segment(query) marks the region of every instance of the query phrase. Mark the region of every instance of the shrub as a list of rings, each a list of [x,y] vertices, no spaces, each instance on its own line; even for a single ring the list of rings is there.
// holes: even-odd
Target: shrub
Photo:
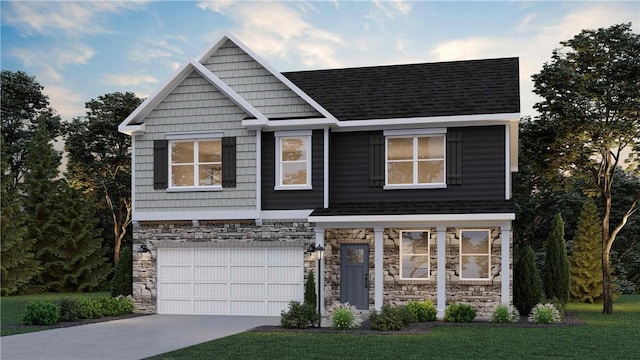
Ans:
[[[437,316],[437,309],[430,300],[426,300],[421,302],[416,301],[412,301],[407,304],[407,308],[411,310],[415,317],[417,322],[435,321]]]
[[[102,307],[102,303],[98,300],[92,299],[85,299],[87,298],[79,300],[81,308],[80,315],[80,319],[94,319],[102,317],[104,315]]]
[[[113,298],[104,298],[99,300],[100,305],[102,309],[103,316],[116,316],[125,314],[133,312],[133,303],[130,297],[125,297],[120,295],[120,296]]]
[[[492,316],[491,321],[495,323],[505,323],[518,322],[520,318],[519,311],[515,308],[511,308],[511,306],[504,304],[499,304],[496,308]]]
[[[41,301],[35,301],[27,303],[26,309],[21,318],[22,322],[27,325],[51,325],[56,323],[59,318],[59,309],[57,305],[48,300],[43,300]]]
[[[470,305],[466,304],[460,304],[452,303],[445,309],[445,313],[444,320],[448,322],[452,322],[467,323],[472,322],[475,318],[477,313],[475,308]]]
[[[319,316],[314,306],[294,301],[289,302],[289,311],[281,311],[281,326],[284,328],[307,328],[318,322]]]
[[[529,322],[545,324],[554,323],[558,323],[561,321],[561,317],[560,313],[553,304],[549,303],[544,304],[537,304],[533,309],[529,317]]]
[[[570,283],[569,274],[569,268],[566,248],[566,244],[564,236],[564,222],[561,215],[557,214],[553,220],[549,236],[545,244],[546,251],[543,281],[545,292],[547,298],[556,298],[563,304],[567,303],[569,296],[569,287]]]
[[[348,303],[341,304],[335,301],[328,309],[328,314],[331,320],[332,328],[343,330],[347,330],[352,329],[361,325],[362,321],[357,309],[352,305]]]
[[[78,299],[70,298],[63,298],[58,302],[59,310],[59,321],[66,322],[72,321],[76,321],[80,319],[82,314],[82,305]]]
[[[119,295],[132,295],[132,251],[130,247],[124,247],[120,252],[120,257],[118,262],[115,267],[114,277],[111,282],[111,296],[116,297]]]
[[[514,295],[514,306],[518,309],[521,314],[528,314],[535,305],[541,301],[542,289],[540,278],[536,266],[536,256],[531,246],[526,246],[523,250],[518,252],[515,256],[513,289]]]
[[[405,325],[406,325],[417,322],[417,318],[411,309],[409,308],[405,305],[400,305],[402,306],[397,306],[397,311],[400,318],[404,326]]]
[[[387,305],[383,305],[380,312],[373,310],[370,314],[370,327],[372,330],[385,331],[395,330],[399,330],[403,327],[403,323],[397,308]]]
[[[313,270],[310,270],[308,274],[307,280],[305,284],[304,301],[305,304],[310,304],[308,305],[316,306],[317,296],[316,296],[314,276]]]

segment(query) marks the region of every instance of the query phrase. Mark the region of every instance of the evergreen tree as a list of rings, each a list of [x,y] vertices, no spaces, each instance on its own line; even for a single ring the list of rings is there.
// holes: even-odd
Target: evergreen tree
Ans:
[[[316,305],[317,299],[315,287],[314,275],[313,270],[310,270],[305,284],[304,303],[307,304],[314,306]]]
[[[1,187],[0,224],[1,252],[0,271],[1,275],[0,288],[1,296],[10,295],[20,291],[24,285],[29,283],[39,272],[39,264],[34,255],[35,240],[28,237],[25,214],[22,210],[21,199],[17,194],[10,181],[6,177],[8,165],[5,157],[0,159],[2,163],[1,167],[2,179]]]
[[[571,281],[570,294],[573,299],[583,302],[590,303],[594,303],[602,298],[602,267],[601,265],[602,253],[601,241],[602,229],[596,206],[592,198],[587,198],[584,203],[583,208],[578,221],[576,237],[574,243],[573,253],[571,259],[570,275]]]
[[[531,246],[526,246],[523,250],[519,251],[514,262],[514,280],[513,284],[514,300],[514,305],[522,315],[529,314],[532,308],[541,300],[542,288],[539,275],[535,265],[535,254]]]
[[[546,253],[544,271],[544,288],[548,300],[556,299],[563,304],[568,303],[569,291],[569,268],[564,235],[564,222],[561,215],[557,214],[553,220],[549,236],[545,245]]]
[[[114,276],[111,283],[111,296],[115,297],[119,295],[132,295],[132,251],[130,247],[124,247],[120,254],[119,260],[116,265]]]

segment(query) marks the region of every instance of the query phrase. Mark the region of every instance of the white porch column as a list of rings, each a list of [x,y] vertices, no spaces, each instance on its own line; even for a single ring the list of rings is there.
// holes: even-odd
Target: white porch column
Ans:
[[[324,271],[324,259],[319,262],[317,273],[317,279],[320,290],[320,294],[317,294],[318,300],[321,304],[320,309],[321,314],[324,315],[325,313],[325,295],[324,297],[325,289],[324,284],[325,280]],[[325,247],[324,240],[324,228],[316,227],[315,230],[315,243],[316,247],[319,246]]]
[[[443,319],[444,317],[446,305],[446,227],[437,227],[437,298],[436,306],[437,310],[437,315],[438,319]]]
[[[384,244],[383,237],[383,228],[376,227],[374,230],[374,252],[374,269],[375,273],[374,294],[374,306],[376,310],[380,310],[383,304],[383,287],[384,277],[383,268],[384,270],[383,261]]]
[[[501,304],[511,304],[510,283],[510,252],[511,230],[510,222],[509,224],[501,226]]]

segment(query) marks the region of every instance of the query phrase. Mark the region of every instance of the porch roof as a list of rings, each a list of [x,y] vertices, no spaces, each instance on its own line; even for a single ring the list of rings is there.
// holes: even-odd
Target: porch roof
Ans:
[[[348,216],[393,215],[445,215],[450,214],[455,215],[470,214],[511,214],[515,212],[515,202],[512,200],[461,200],[463,201],[399,202],[373,202],[351,203],[333,204],[327,208],[317,208],[309,216],[314,217]]]

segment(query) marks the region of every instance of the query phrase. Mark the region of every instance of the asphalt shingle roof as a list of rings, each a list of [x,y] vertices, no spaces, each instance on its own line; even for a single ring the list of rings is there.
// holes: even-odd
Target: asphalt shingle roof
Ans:
[[[333,204],[328,208],[316,208],[309,216],[344,216],[367,215],[406,215],[429,214],[460,214],[483,213],[515,213],[515,206],[513,200],[476,200],[470,201],[404,202],[379,202],[355,203]]]
[[[518,58],[491,59],[415,64],[291,72],[282,73],[291,81],[331,113],[339,120],[356,120],[484,114],[515,113],[520,111],[519,90],[519,67]]]

